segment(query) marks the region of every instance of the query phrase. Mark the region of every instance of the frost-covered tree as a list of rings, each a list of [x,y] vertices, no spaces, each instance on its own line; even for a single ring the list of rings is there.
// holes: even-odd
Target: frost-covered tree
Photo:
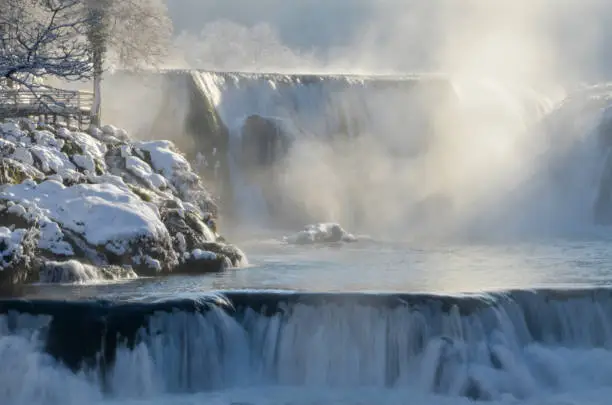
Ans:
[[[93,120],[94,124],[99,123],[101,108],[101,84],[104,70],[109,64],[128,69],[136,69],[154,65],[165,55],[172,36],[172,24],[167,12],[165,1],[161,0],[83,0],[86,6],[88,19],[90,23],[87,35],[91,48],[91,60],[93,61],[94,93]]]
[[[0,0],[0,76],[4,81],[21,83],[34,91],[33,83],[40,79],[51,76],[67,80],[78,80],[91,78],[93,72],[90,56],[89,46],[83,34],[86,32],[89,22],[83,14],[81,0]]]
[[[95,125],[100,122],[101,99],[101,82],[105,67],[112,65],[129,69],[135,69],[153,65],[165,54],[172,35],[172,27],[164,0],[0,0],[0,78],[21,83],[34,90],[33,80],[54,77],[68,81],[94,79],[94,104],[92,110],[92,120]]]

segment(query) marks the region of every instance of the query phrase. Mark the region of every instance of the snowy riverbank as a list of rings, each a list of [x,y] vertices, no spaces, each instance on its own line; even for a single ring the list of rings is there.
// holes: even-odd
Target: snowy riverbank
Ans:
[[[220,242],[217,234],[207,226],[207,221],[218,214],[214,201],[183,155],[168,141],[131,141],[125,131],[109,126],[84,133],[25,120],[0,122],[0,256],[0,284],[45,281],[81,281],[93,278],[105,279],[137,275],[151,276],[175,273],[204,273],[244,265],[247,258],[234,246]]]

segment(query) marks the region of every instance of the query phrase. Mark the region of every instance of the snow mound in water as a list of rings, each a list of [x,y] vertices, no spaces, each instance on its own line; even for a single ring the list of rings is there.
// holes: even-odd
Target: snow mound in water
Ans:
[[[290,244],[296,244],[300,245],[313,244],[336,243],[341,242],[353,242],[357,241],[357,238],[343,229],[338,223],[320,223],[308,225],[301,231],[294,235],[284,237],[284,241]]]
[[[0,122],[0,238],[2,253],[0,284],[30,281],[63,282],[82,282],[98,279],[130,278],[134,273],[150,276],[180,272],[190,260],[211,262],[206,271],[239,266],[247,260],[241,251],[226,244],[209,227],[216,215],[217,209],[209,193],[182,154],[169,141],[131,142],[125,131],[109,126],[86,133],[25,120]],[[211,254],[189,255],[186,251],[212,252]],[[107,270],[120,268],[126,271]]]

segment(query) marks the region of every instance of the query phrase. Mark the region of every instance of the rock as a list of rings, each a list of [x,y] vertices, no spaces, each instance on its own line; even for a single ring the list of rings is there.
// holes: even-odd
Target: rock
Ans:
[[[37,182],[42,181],[45,177],[43,173],[34,167],[22,163],[16,160],[9,158],[2,158],[0,161],[0,184],[19,184],[28,179],[33,180]]]
[[[216,238],[214,234],[208,228],[195,214],[186,212],[182,209],[174,208],[164,208],[161,209],[161,217],[164,224],[171,234],[174,235],[174,245],[176,250],[182,253],[186,251],[190,251],[199,247],[208,242],[214,242]]]
[[[249,264],[246,255],[237,247],[231,244],[222,243],[218,242],[208,242],[203,244],[198,247],[202,250],[214,253],[220,256],[227,258],[232,267],[243,267]]]
[[[251,115],[245,121],[241,130],[242,152],[241,163],[247,168],[267,167],[279,161],[288,152],[290,144],[290,139],[284,132],[282,128],[282,122],[278,119],[262,117],[258,115]]]
[[[212,256],[207,255],[203,256],[195,255],[191,255],[176,268],[174,272],[177,274],[190,275],[198,275],[210,273],[222,272],[231,266],[225,257],[212,253]]]
[[[209,212],[217,215],[217,208],[211,196],[202,184],[199,177],[194,173],[189,163],[183,155],[179,153],[173,143],[169,141],[143,141],[138,142],[133,145],[134,152],[138,155],[141,160],[149,165],[153,171],[168,180],[169,185],[175,192],[176,196],[180,198],[183,202],[191,203],[200,208],[202,212]]]
[[[242,251],[233,245],[215,242],[207,242],[200,245],[202,247],[185,253],[183,262],[176,268],[175,272],[182,274],[190,274],[195,275],[216,272],[221,272],[233,267],[242,267],[248,264],[246,257]]]
[[[109,126],[100,129],[92,128],[88,134],[62,127],[35,125],[31,122],[0,122],[0,227],[4,226],[3,241],[22,241],[2,252],[4,258],[0,268],[0,284],[22,283],[28,281],[49,280],[53,282],[82,282],[96,278],[109,279],[137,275],[154,276],[179,272],[190,273],[216,271],[246,263],[246,258],[238,248],[218,242],[219,236],[206,225],[216,226],[216,207],[210,195],[183,155],[179,153],[170,141],[130,142],[125,131]]]
[[[34,231],[26,229],[12,229],[5,227],[0,227],[0,284],[4,285],[11,284],[18,284],[28,281],[29,273],[32,263],[32,257],[31,253],[34,246]]]
[[[8,187],[0,195],[1,200],[13,202],[24,207],[23,215],[28,216],[37,223],[54,223],[80,237],[87,246],[104,256],[107,263],[113,265],[121,265],[132,264],[145,274],[151,275],[151,269],[141,261],[135,264],[132,258],[148,256],[163,263],[160,270],[168,270],[177,263],[176,255],[172,249],[170,235],[158,217],[155,210],[132,193],[127,187],[123,188],[110,184],[81,184],[69,187],[55,181],[46,181],[38,185],[26,183]],[[37,203],[26,203],[38,199]]]

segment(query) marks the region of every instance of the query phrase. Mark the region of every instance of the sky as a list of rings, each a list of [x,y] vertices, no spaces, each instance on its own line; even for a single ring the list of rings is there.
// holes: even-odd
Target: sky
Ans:
[[[243,65],[246,69],[272,67],[288,68],[297,66],[305,70],[337,69],[344,70],[360,68],[365,71],[398,70],[402,72],[444,70],[457,61],[457,53],[468,54],[488,39],[500,50],[510,45],[510,52],[527,49],[545,56],[556,69],[562,68],[562,75],[596,79],[612,76],[612,3],[602,0],[533,0],[527,1],[495,0],[291,0],[167,0],[177,36],[182,36],[182,46],[188,49],[189,64],[207,68],[229,69]],[[525,55],[508,55],[512,67],[522,63]],[[534,59],[525,63],[543,63]]]

